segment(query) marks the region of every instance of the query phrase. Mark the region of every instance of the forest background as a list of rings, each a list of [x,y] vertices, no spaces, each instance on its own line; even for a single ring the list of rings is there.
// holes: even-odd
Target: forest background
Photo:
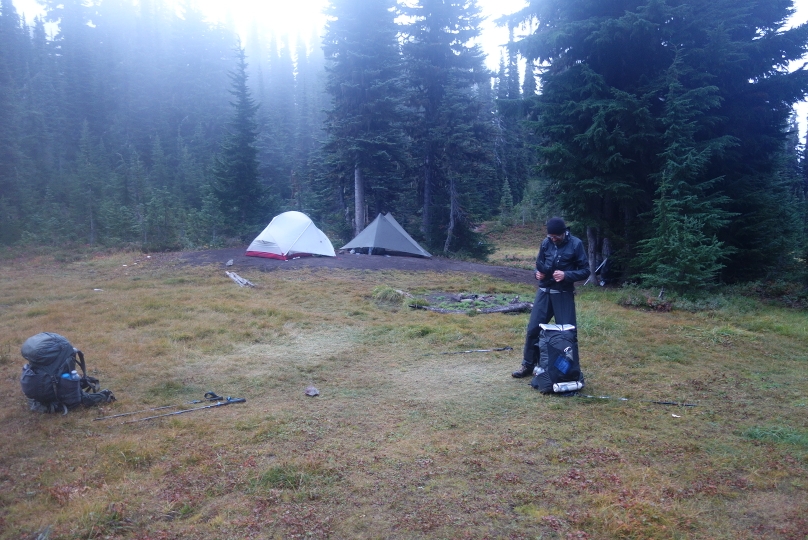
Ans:
[[[155,1],[44,2],[46,17],[25,22],[10,0],[0,0],[0,244],[6,252],[43,246],[68,245],[161,251],[244,244],[281,211],[297,209],[310,215],[338,247],[381,212],[390,212],[430,251],[448,256],[485,258],[489,250],[481,224],[542,223],[549,215],[564,215],[574,232],[586,239],[593,268],[608,256],[623,278],[688,291],[719,282],[805,278],[808,247],[808,173],[793,106],[808,94],[808,73],[790,68],[808,49],[808,26],[786,26],[794,9],[792,0],[698,4],[678,0],[538,1],[499,21],[512,35],[495,73],[486,68],[484,52],[474,43],[480,32],[480,11],[475,1],[333,0],[319,45],[254,31],[242,42],[229,25],[210,22],[191,2],[176,9]],[[59,31],[49,36],[45,24],[56,22]]]

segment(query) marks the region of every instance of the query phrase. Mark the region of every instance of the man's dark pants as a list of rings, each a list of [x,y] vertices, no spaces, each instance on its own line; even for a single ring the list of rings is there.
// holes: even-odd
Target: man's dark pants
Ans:
[[[523,355],[522,365],[531,369],[538,363],[538,352],[535,345],[540,336],[541,330],[540,325],[548,323],[554,317],[556,324],[569,324],[577,326],[574,296],[574,291],[550,292],[550,289],[543,290],[539,288],[536,294],[527,329]]]

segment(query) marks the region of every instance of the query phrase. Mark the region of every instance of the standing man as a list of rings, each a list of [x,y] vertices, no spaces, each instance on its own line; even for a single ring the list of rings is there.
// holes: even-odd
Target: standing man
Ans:
[[[546,222],[547,236],[543,241],[537,256],[535,276],[539,283],[527,329],[521,368],[511,374],[515,378],[532,376],[534,367],[538,362],[535,349],[541,330],[540,325],[548,323],[554,316],[556,324],[569,324],[577,326],[574,296],[574,283],[586,279],[590,274],[587,255],[581,240],[570,234],[563,219],[554,217]]]

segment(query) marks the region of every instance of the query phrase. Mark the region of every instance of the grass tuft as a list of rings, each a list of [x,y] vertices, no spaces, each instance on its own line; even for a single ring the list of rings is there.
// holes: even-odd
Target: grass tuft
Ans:
[[[771,426],[767,427],[755,427],[749,428],[743,432],[743,436],[749,439],[766,442],[783,443],[795,445],[808,448],[808,432],[782,426]]]
[[[400,304],[405,301],[405,296],[403,292],[386,285],[381,285],[374,288],[372,296],[376,302],[391,304]]]
[[[10,363],[15,355],[12,354],[12,344],[8,342],[0,343],[0,365],[4,365]]]
[[[254,490],[261,489],[285,489],[298,490],[302,488],[313,481],[313,476],[308,472],[298,467],[290,465],[282,465],[270,468],[251,482],[251,485]]]

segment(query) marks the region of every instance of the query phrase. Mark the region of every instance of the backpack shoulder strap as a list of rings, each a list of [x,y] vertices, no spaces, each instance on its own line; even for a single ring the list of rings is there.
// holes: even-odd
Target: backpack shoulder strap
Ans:
[[[83,376],[86,377],[87,375],[85,360],[83,353],[79,349],[74,349],[77,358],[76,363],[80,366]]]
[[[85,359],[81,350],[75,349],[75,355],[76,359],[75,362],[80,368],[82,373],[81,379],[81,387],[83,391],[90,393],[98,392],[100,388],[99,381],[97,378],[89,376],[87,373]]]

